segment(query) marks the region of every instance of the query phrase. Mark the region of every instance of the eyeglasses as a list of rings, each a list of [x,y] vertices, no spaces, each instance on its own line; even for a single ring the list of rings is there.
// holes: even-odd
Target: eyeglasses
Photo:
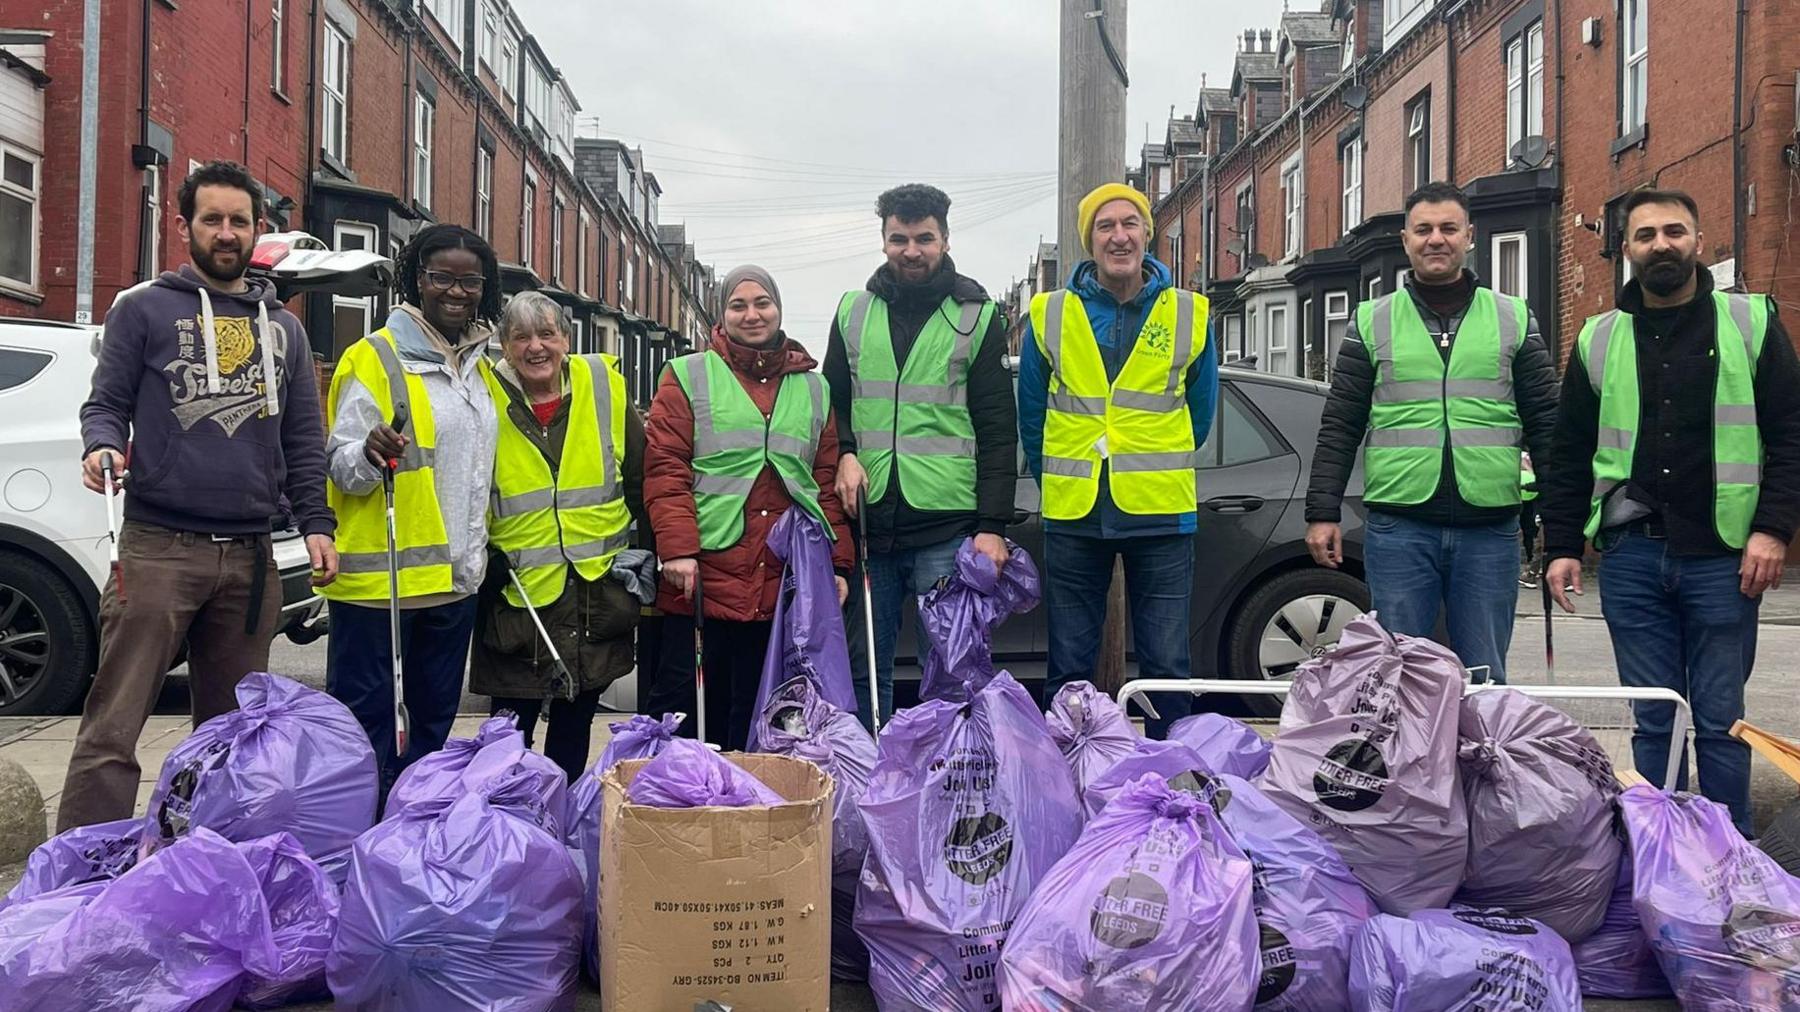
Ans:
[[[429,286],[438,291],[448,292],[452,287],[458,287],[470,294],[479,294],[484,290],[485,278],[481,275],[465,275],[459,276],[437,270],[423,270],[423,275]]]

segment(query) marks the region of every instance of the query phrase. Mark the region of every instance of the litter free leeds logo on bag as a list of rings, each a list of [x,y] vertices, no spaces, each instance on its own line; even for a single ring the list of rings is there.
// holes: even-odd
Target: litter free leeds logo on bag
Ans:
[[[1363,811],[1379,802],[1389,782],[1389,770],[1379,748],[1366,738],[1351,738],[1334,745],[1322,760],[1313,778],[1313,787],[1320,802],[1328,807],[1347,812]]]
[[[953,824],[944,845],[944,853],[947,866],[956,875],[972,885],[981,886],[994,879],[1008,864],[1012,855],[1014,838],[1012,827],[997,813],[987,812],[977,816],[960,818]]]
[[[1160,934],[1168,914],[1168,895],[1162,885],[1153,878],[1138,872],[1129,872],[1112,880],[1096,900],[1090,919],[1090,929],[1094,937],[1101,943],[1117,949],[1134,949],[1150,943]]]

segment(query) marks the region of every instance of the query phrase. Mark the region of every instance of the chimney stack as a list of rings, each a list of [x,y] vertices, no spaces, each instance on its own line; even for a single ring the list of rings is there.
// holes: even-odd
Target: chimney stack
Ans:
[[[1266,53],[1271,52],[1272,32],[1269,28],[1265,28],[1260,31],[1260,38],[1261,46],[1260,51]]]
[[[1256,30],[1252,28],[1244,31],[1243,48],[1244,52],[1256,52]]]

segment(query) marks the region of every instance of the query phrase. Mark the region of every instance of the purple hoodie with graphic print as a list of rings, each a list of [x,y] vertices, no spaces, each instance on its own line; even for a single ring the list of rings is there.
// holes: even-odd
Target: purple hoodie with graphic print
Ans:
[[[307,337],[299,321],[280,304],[271,283],[248,277],[249,290],[235,295],[206,286],[189,265],[124,292],[107,314],[90,396],[80,410],[85,456],[100,447],[130,448],[130,474],[124,504],[125,517],[179,530],[215,534],[268,533],[285,497],[302,534],[332,534],[336,522],[326,502],[325,434]]]

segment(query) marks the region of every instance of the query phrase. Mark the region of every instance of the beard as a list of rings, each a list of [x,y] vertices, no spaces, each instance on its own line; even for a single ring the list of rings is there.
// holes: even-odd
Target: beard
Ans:
[[[1659,296],[1666,297],[1679,291],[1695,274],[1697,254],[1684,255],[1671,253],[1651,258],[1641,263],[1633,262],[1634,269],[1644,288]]]
[[[190,239],[188,248],[193,263],[201,272],[218,281],[230,283],[237,280],[245,273],[248,263],[247,253],[241,245],[233,250],[225,251],[226,254],[235,255],[235,260],[228,264],[221,264],[221,254]]]

